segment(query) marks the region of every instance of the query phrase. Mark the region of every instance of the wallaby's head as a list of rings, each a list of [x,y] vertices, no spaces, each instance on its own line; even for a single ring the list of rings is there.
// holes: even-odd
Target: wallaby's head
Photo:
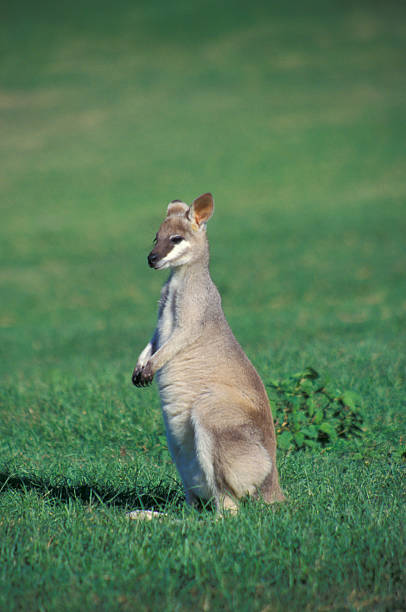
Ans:
[[[148,256],[148,264],[155,269],[163,269],[180,266],[194,262],[202,258],[208,258],[208,245],[206,235],[206,223],[213,214],[214,206],[213,197],[209,192],[195,199],[190,207],[183,202],[176,200],[168,204],[167,215],[156,234],[154,247]]]

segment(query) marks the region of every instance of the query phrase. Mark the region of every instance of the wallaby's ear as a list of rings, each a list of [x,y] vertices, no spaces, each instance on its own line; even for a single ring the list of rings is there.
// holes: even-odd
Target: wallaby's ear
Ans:
[[[208,221],[212,215],[214,210],[214,202],[212,194],[208,193],[205,193],[194,200],[189,210],[188,216],[191,221],[196,223],[200,227]]]
[[[167,210],[167,217],[175,215],[183,215],[189,210],[189,206],[185,203],[179,200],[173,200],[173,201],[169,203]]]

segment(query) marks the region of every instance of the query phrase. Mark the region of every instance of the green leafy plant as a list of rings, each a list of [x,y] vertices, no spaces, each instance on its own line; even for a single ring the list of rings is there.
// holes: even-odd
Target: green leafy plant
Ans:
[[[308,367],[303,371],[280,380],[272,380],[268,382],[269,393],[274,411],[276,433],[278,437],[278,448],[285,450],[295,450],[320,447],[336,442],[339,438],[346,439],[353,437],[360,437],[363,433],[362,401],[359,395],[352,391],[341,391],[322,378],[313,368]]]

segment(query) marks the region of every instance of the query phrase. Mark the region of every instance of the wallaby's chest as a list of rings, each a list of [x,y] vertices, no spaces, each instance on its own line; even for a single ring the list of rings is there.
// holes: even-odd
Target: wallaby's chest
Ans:
[[[169,339],[178,323],[178,312],[182,289],[180,280],[174,275],[169,282],[166,293],[162,299],[160,316],[158,322],[159,336],[159,346],[162,346]]]

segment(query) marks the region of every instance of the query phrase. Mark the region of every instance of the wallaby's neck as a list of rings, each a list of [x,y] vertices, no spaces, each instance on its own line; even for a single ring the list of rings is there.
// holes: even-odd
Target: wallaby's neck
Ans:
[[[190,281],[207,282],[207,279],[210,279],[209,266],[209,254],[207,250],[204,256],[193,262],[173,268],[171,275],[171,277],[184,283]]]

